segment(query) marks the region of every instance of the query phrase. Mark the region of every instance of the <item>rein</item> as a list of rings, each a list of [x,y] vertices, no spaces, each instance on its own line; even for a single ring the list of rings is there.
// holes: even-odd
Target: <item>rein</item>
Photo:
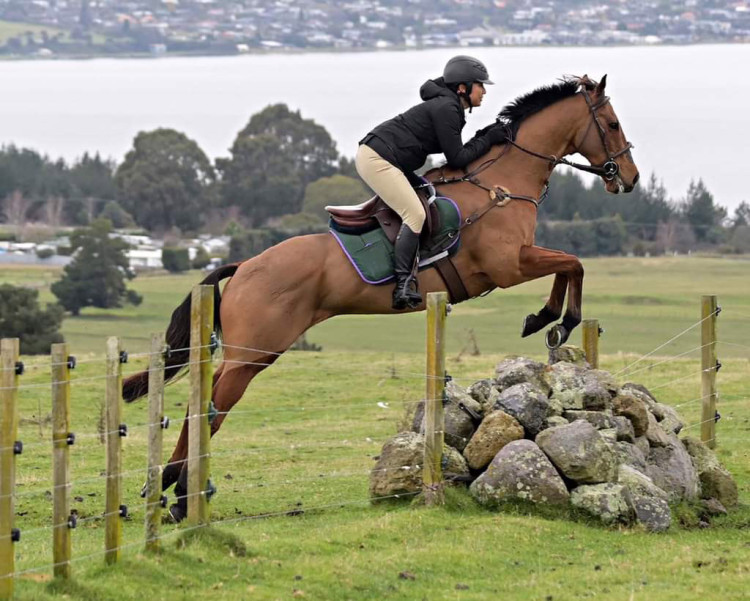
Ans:
[[[596,111],[610,102],[610,98],[606,96],[594,105],[586,89],[580,91],[588,106],[592,119],[582,139],[585,140],[593,122],[596,124],[603,146],[608,158],[601,166],[580,164],[554,155],[545,155],[522,147],[513,140],[511,135],[507,135],[507,145],[497,157],[486,161],[470,172],[460,177],[446,179],[443,174],[443,168],[440,169],[440,177],[430,184],[439,185],[468,182],[488,192],[491,201],[480,210],[475,212],[464,220],[460,227],[459,231],[475,222],[495,207],[503,207],[512,200],[520,200],[532,203],[537,209],[546,199],[548,189],[547,185],[539,199],[528,196],[513,194],[500,186],[489,187],[481,183],[477,176],[504,156],[512,146],[525,153],[548,162],[552,165],[552,169],[560,164],[600,176],[609,182],[613,180],[619,175],[619,166],[615,159],[630,151],[635,146],[628,141],[624,148],[614,153],[610,153],[606,143],[606,133],[599,119]]]

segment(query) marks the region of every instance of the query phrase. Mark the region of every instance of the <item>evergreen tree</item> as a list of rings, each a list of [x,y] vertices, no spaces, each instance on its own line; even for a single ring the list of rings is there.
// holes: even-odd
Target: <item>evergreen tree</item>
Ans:
[[[58,305],[48,304],[46,309],[41,309],[38,302],[38,291],[26,288],[16,287],[9,284],[2,284],[0,288],[0,338],[20,338],[20,350],[22,354],[48,354],[52,343],[62,342],[63,338],[59,331],[63,318],[63,309]]]
[[[717,241],[717,231],[726,217],[726,209],[715,204],[713,195],[707,189],[700,178],[697,182],[691,181],[683,207],[683,213],[686,219],[693,229],[697,241]]]
[[[743,201],[736,207],[734,215],[732,219],[732,227],[735,228],[745,226],[750,226],[750,205],[747,201]]]
[[[135,137],[133,149],[129,151],[115,174],[120,206],[131,215],[139,225],[149,230],[165,230],[175,227],[189,231],[197,229],[202,223],[205,212],[212,204],[212,185],[215,178],[214,169],[205,154],[195,142],[183,134],[171,129],[159,129],[149,132],[141,132]]]
[[[338,156],[335,143],[325,128],[310,119],[304,119],[298,111],[292,111],[284,104],[275,104],[267,107],[259,113],[253,115],[245,128],[239,132],[230,151],[232,156],[228,159],[218,159],[215,164],[222,175],[221,196],[224,206],[238,206],[254,226],[262,224],[269,218],[300,211],[306,185],[318,179],[331,175],[336,171]]]
[[[71,236],[71,245],[74,252],[74,261],[65,268],[62,278],[52,285],[51,290],[63,307],[74,315],[78,315],[83,307],[115,308],[120,307],[125,302],[137,305],[143,299],[136,293],[126,288],[126,279],[134,278],[128,267],[128,261],[125,255],[127,244],[120,239],[109,237],[113,227],[108,220],[100,219],[93,222],[90,228],[76,230]]]

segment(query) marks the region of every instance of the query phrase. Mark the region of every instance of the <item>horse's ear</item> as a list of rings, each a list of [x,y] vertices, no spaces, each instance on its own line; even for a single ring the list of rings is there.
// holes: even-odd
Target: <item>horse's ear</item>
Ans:
[[[601,95],[604,93],[606,86],[607,80],[607,76],[606,74],[602,77],[601,81],[598,86],[597,89],[598,94]]]

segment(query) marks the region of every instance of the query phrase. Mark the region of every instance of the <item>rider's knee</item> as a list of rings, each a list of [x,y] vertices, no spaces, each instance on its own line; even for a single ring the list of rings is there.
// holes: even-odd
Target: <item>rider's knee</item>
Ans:
[[[412,231],[419,234],[422,230],[426,217],[424,209],[420,206],[418,210],[410,211],[404,220],[404,222]]]

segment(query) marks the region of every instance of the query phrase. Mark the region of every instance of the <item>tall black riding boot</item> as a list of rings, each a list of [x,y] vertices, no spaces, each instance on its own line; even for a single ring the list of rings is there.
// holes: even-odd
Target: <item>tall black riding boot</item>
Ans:
[[[395,257],[394,256],[396,285],[393,294],[392,307],[397,310],[418,307],[422,302],[422,297],[417,290],[417,281],[416,277],[418,262],[419,234],[413,232],[407,225],[402,224],[396,239],[394,247]]]

